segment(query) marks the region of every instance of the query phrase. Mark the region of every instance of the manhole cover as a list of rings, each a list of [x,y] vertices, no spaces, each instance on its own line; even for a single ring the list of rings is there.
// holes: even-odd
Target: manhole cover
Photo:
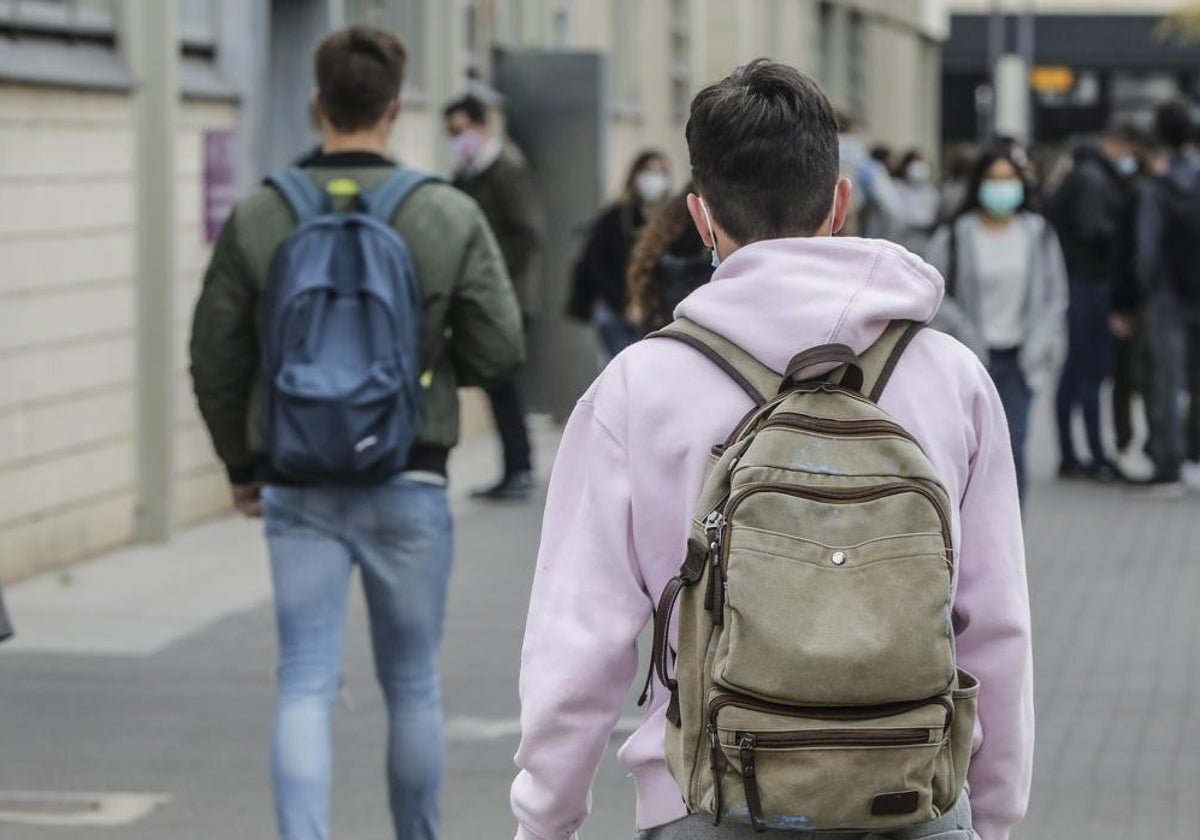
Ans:
[[[54,826],[99,827],[128,825],[145,817],[156,808],[170,800],[169,796],[157,794],[58,792],[0,791],[0,823]]]

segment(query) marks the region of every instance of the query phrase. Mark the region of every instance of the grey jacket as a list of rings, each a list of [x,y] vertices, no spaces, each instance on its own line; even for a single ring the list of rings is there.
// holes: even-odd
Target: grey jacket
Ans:
[[[1021,213],[1016,221],[1026,230],[1030,241],[1038,244],[1029,250],[1026,338],[1020,350],[1019,360],[1027,382],[1035,390],[1049,383],[1056,375],[1065,355],[1068,290],[1066,267],[1058,237],[1044,217],[1033,213]],[[933,326],[950,334],[972,349],[986,365],[990,353],[981,324],[981,297],[976,240],[981,223],[977,213],[968,213],[939,229],[930,242],[925,258],[947,278],[947,293]],[[949,266],[951,249],[957,251],[956,266]],[[952,249],[950,224],[954,226],[956,249]]]

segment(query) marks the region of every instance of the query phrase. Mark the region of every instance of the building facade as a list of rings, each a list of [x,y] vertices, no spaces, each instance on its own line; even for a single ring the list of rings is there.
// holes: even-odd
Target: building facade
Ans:
[[[441,105],[474,82],[504,88],[501,69],[526,56],[594,57],[598,108],[589,131],[596,154],[587,163],[593,188],[580,192],[576,228],[619,188],[629,159],[647,145],[668,151],[681,181],[687,160],[681,134],[690,98],[699,87],[760,54],[793,63],[819,78],[839,106],[859,114],[865,135],[932,151],[937,144],[941,40],[948,26],[941,0],[211,0],[8,0],[0,3],[0,355],[0,580],[11,581],[136,540],[165,540],[173,530],[229,509],[228,488],[194,407],[185,364],[189,322],[213,232],[230,200],[316,142],[308,116],[312,48],[323,33],[345,22],[362,21],[398,30],[410,47],[410,71],[394,152],[407,163],[446,173],[450,163],[441,130]],[[557,322],[572,242],[562,242],[548,259],[544,322]],[[534,354],[591,340],[578,333],[547,332]],[[470,429],[484,427],[478,401],[465,394]],[[539,87],[526,85],[522,100],[537,106]],[[561,402],[582,375],[559,387]],[[554,79],[545,80],[545,99],[553,98]]]

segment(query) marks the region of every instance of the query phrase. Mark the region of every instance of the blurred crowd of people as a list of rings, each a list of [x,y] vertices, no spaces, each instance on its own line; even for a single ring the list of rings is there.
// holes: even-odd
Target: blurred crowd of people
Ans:
[[[983,147],[959,146],[944,150],[940,179],[924,151],[865,145],[850,118],[842,118],[841,166],[857,187],[852,219],[845,234],[893,241],[935,265],[946,279],[946,297],[935,324],[974,350],[989,371],[1006,409],[1022,493],[1027,482],[1026,439],[1034,394],[1054,389],[1060,479],[1126,483],[1169,498],[1200,487],[1200,159],[1192,151],[1198,132],[1190,102],[1170,101],[1158,107],[1152,129],[1125,123],[1065,147],[1029,149],[1015,139],[1002,137]],[[648,150],[635,157],[620,197],[596,217],[576,265],[568,307],[570,317],[594,325],[604,361],[670,320],[676,304],[711,277],[715,264],[689,219],[685,199],[691,184],[672,190],[671,163],[662,151]],[[1102,418],[1105,384],[1110,383],[1111,436]]]

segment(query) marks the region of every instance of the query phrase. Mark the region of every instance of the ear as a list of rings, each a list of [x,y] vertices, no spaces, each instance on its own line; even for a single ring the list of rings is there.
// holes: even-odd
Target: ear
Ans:
[[[845,226],[851,205],[853,186],[850,178],[842,177],[836,185],[831,233],[837,235]]]
[[[398,96],[389,107],[386,116],[387,122],[390,124],[395,123],[398,119],[402,111],[402,98]]]
[[[313,121],[317,128],[320,129],[324,121],[323,113],[320,104],[319,88],[314,87],[311,91],[309,99],[309,110]]]
[[[686,200],[687,206],[690,215],[704,245],[710,249],[714,247],[713,236],[701,205],[701,199],[695,193],[688,193]]]

